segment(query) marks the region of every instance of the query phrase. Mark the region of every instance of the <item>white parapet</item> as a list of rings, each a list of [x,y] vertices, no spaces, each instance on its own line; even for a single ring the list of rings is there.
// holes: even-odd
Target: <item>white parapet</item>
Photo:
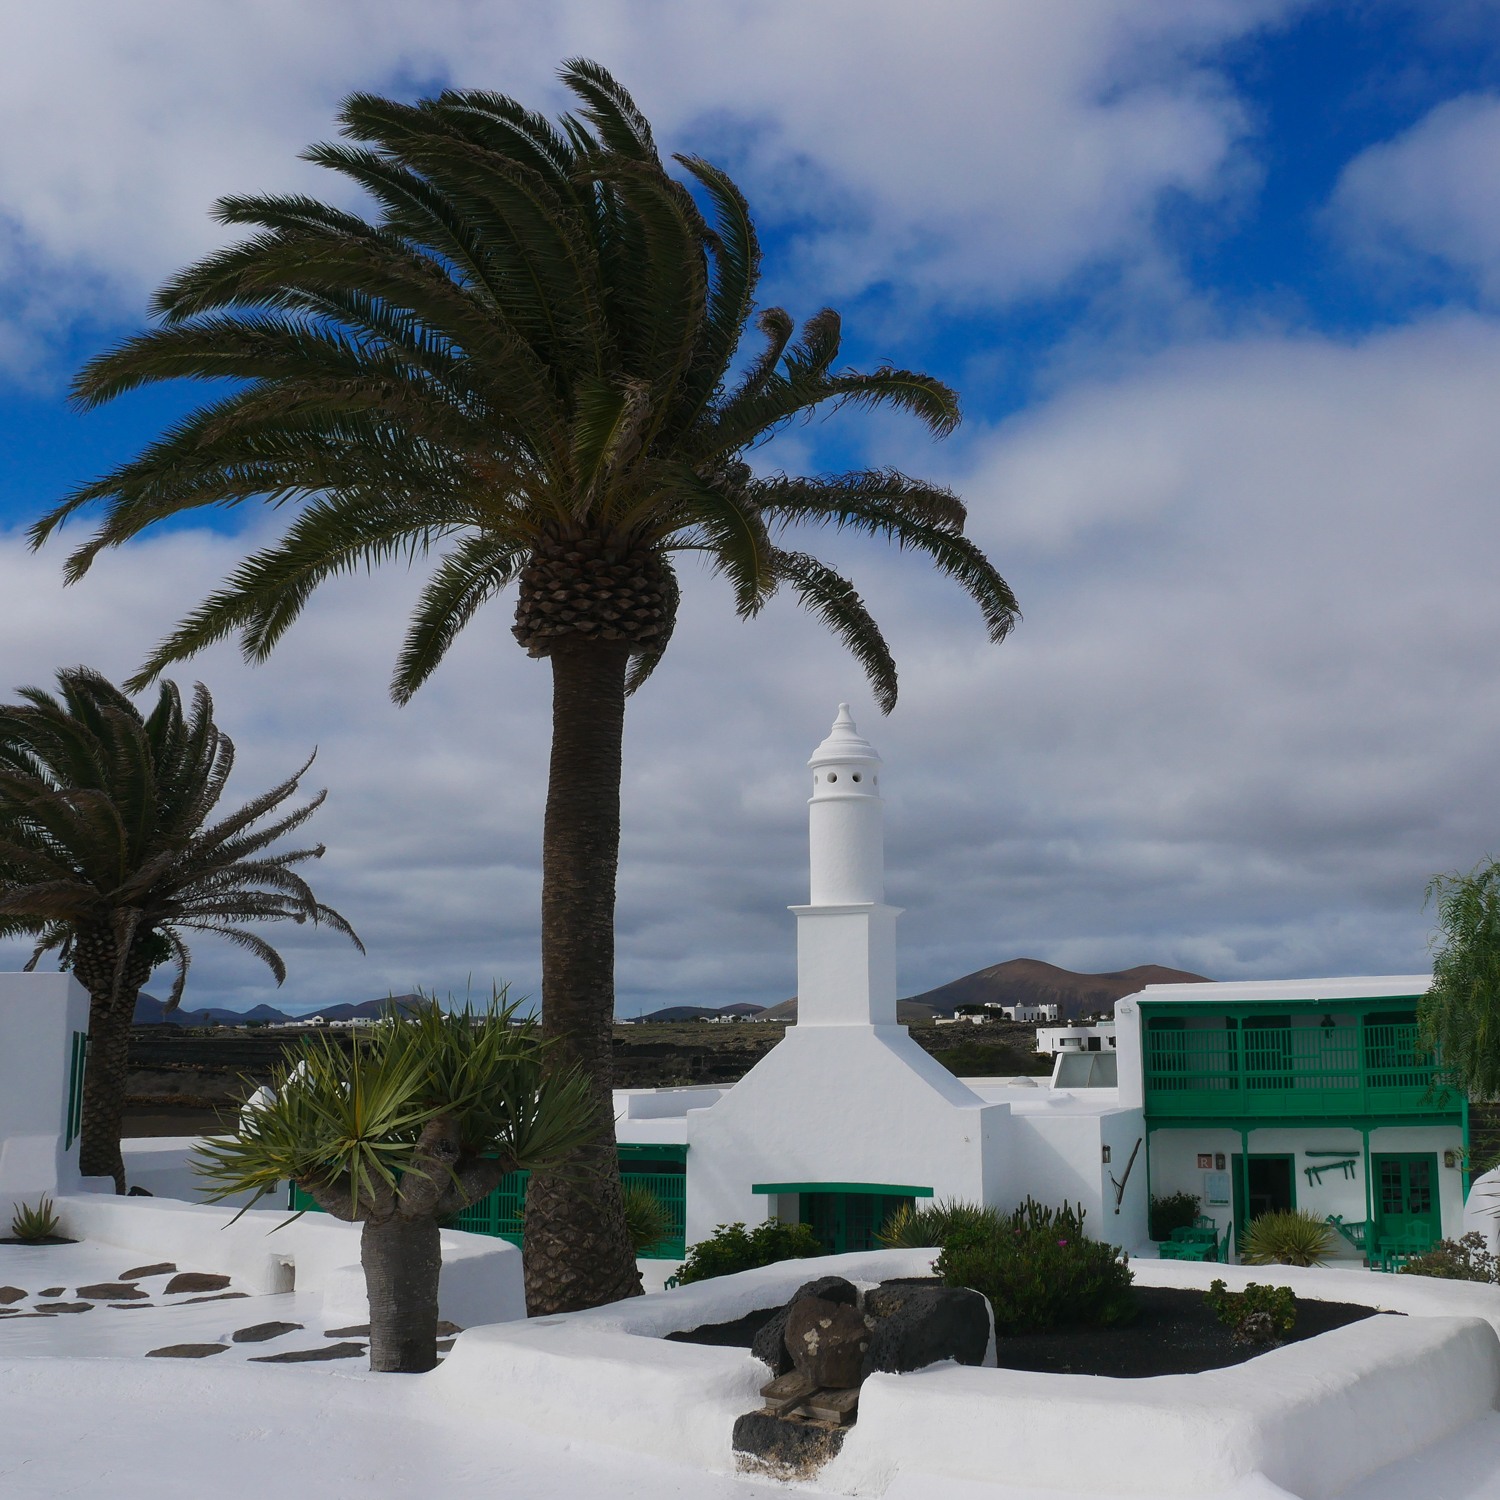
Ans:
[[[86,992],[70,974],[60,973],[0,973],[0,1232],[7,1232],[15,1205],[78,1189],[76,1129],[89,1001]]]

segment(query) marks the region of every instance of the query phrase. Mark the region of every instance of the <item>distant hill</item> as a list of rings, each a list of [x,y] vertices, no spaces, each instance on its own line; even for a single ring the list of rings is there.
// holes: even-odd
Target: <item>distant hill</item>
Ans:
[[[950,1017],[959,1005],[1058,1004],[1060,1017],[1069,1020],[1097,1012],[1111,1015],[1115,1001],[1152,983],[1201,982],[1205,976],[1156,965],[1142,965],[1128,970],[1098,974],[1078,974],[1038,960],[1022,958],[1008,961],[980,970],[918,995],[897,1001],[898,1021],[903,1024],[919,1024],[939,1016]],[[793,1022],[797,1019],[796,997],[760,1012],[760,1020]]]
[[[133,1018],[134,1024],[167,1024],[188,1027],[241,1026],[251,1022],[289,1022],[308,1018],[288,1014],[276,1008],[262,1004],[246,1011],[209,1007],[198,1010],[179,1009],[165,1013],[163,1002],[143,991],[138,997]],[[406,1015],[426,1004],[419,995],[409,994],[357,1003],[343,1002],[324,1007],[315,1013],[329,1020],[344,1020],[358,1018],[378,1018],[394,1007]]]
[[[687,1005],[667,1007],[629,1019],[644,1023],[656,1023],[689,1021],[699,1019],[711,1019],[724,1016],[736,1016],[744,1018],[758,1018],[768,1014],[763,1007],[741,1002],[718,1008]]]
[[[970,974],[912,998],[913,1002],[928,1005],[939,1015],[952,1016],[957,1005],[1057,1004],[1061,1018],[1070,1020],[1093,1013],[1112,1014],[1115,1001],[1149,984],[1202,982],[1206,976],[1156,965],[1142,965],[1126,970],[1095,974],[1075,973],[1038,960],[1022,958],[1010,960]]]

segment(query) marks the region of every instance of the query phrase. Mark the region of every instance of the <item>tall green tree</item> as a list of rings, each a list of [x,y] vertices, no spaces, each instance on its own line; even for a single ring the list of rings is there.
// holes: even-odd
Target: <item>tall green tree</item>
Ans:
[[[886,367],[864,374],[839,367],[841,319],[825,309],[798,329],[779,307],[754,313],[761,252],[745,200],[724,172],[697,157],[677,156],[688,185],[667,172],[644,115],[603,68],[578,59],[561,70],[580,107],[554,125],[510,98],[482,91],[449,92],[413,105],[359,93],[342,106],[343,140],[305,153],[373,200],[368,217],[304,196],[227,197],[216,213],[245,237],[178,274],[156,294],[157,325],[87,365],[74,398],[91,407],[150,382],[181,378],[234,382],[132,459],[72,495],[32,530],[36,546],[75,512],[102,506],[98,530],[69,557],[67,578],[169,514],[256,499],[301,507],[279,542],[251,556],[153,652],[138,681],[233,633],[251,661],[265,659],[322,579],[388,559],[441,553],[413,614],[391,687],[396,701],[408,701],[484,603],[516,584],[515,638],[552,670],[553,736],[543,843],[542,955],[544,1027],[558,1065],[578,1064],[595,1082],[602,1121],[580,1175],[539,1174],[530,1187],[526,1263],[533,1312],[593,1305],[640,1289],[620,1201],[608,1097],[624,700],[655,668],[671,636],[679,598],[674,556],[695,555],[726,580],[744,617],[786,587],[852,650],[888,711],[897,696],[892,654],[851,582],[791,540],[796,530],[849,529],[917,550],[976,599],[992,640],[1004,638],[1017,616],[1012,591],[963,532],[966,510],[951,492],[884,468],[813,478],[752,472],[747,453],[785,425],[836,405],[898,409],[945,436],[960,420],[955,394],[929,375]],[[737,358],[753,319],[760,347]]]
[[[199,684],[186,712],[175,684],[165,682],[149,715],[96,671],[77,667],[58,672],[58,694],[24,688],[17,704],[0,706],[0,936],[33,935],[38,940],[27,969],[54,950],[89,993],[89,1048],[84,1080],[80,1167],[86,1175],[110,1176],[125,1191],[121,1144],[129,1032],[139,992],[156,966],[172,960],[177,967],[166,1009],[181,999],[191,957],[189,939],[205,933],[225,938],[268,964],[279,985],[286,975],[280,954],[248,924],[289,920],[330,926],[361,945],[345,918],[319,901],[293,866],[322,855],[324,846],[275,850],[270,846],[308,821],[327,794],[283,812],[310,764],[237,810],[211,822],[234,763],[234,745],[214,722],[211,695]]]
[[[1436,906],[1432,986],[1419,1003],[1418,1017],[1424,1044],[1438,1050],[1442,1075],[1473,1098],[1487,1100],[1500,1099],[1500,863],[1491,861],[1466,874],[1455,872],[1434,877],[1426,890],[1427,902]]]

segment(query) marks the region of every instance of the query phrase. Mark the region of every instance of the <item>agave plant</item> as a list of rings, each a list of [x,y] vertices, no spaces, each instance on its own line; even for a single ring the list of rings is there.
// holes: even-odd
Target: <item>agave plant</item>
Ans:
[[[61,1226],[52,1201],[44,1194],[36,1205],[17,1204],[11,1223],[11,1233],[14,1238],[24,1243],[41,1243],[59,1236]]]
[[[921,1209],[906,1204],[891,1213],[876,1239],[886,1248],[923,1248],[944,1246],[955,1232],[970,1230],[1000,1230],[1001,1218],[996,1209],[967,1201],[953,1200],[937,1200]]]
[[[1333,1227],[1306,1209],[1267,1212],[1250,1221],[1240,1252],[1241,1263],[1256,1265],[1279,1264],[1306,1267],[1322,1265],[1333,1250],[1337,1233]]]
[[[674,1226],[672,1217],[667,1207],[657,1195],[639,1183],[624,1186],[623,1196],[627,1228],[633,1249],[638,1256],[668,1238]]]
[[[577,1069],[548,1069],[543,1064],[550,1045],[501,993],[481,1018],[466,1011],[447,1015],[433,1003],[409,1019],[389,1018],[345,1047],[325,1035],[307,1039],[294,1059],[280,1070],[271,1089],[243,1112],[238,1135],[201,1143],[194,1164],[217,1199],[248,1191],[269,1195],[288,1178],[336,1218],[362,1223],[361,1257],[369,1296],[371,1369],[419,1373],[436,1364],[441,1223],[494,1190],[509,1171],[557,1168],[597,1129],[587,1081]]]

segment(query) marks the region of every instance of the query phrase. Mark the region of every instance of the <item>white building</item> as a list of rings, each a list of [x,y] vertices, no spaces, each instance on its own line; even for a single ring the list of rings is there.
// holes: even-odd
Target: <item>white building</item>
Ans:
[[[1467,1099],[1435,1081],[1433,1057],[1420,1048],[1415,1010],[1431,976],[1412,975],[1281,981],[1152,985],[1115,1005],[1120,1101],[1144,1112],[1152,1193],[1191,1192],[1221,1227],[1244,1224],[1266,1210],[1298,1208],[1366,1227],[1353,1237],[1385,1241],[1418,1225],[1432,1238],[1462,1233],[1468,1129]]]
[[[89,1002],[87,994],[70,973],[9,973],[0,975],[0,1233],[7,1233],[15,1209],[22,1203],[33,1205],[44,1195],[72,1192],[79,1189],[78,1153]]]
[[[1116,1024],[1112,1021],[1102,1021],[1088,1026],[1082,1025],[1038,1028],[1036,1049],[1039,1054],[1055,1055],[1065,1052],[1102,1052],[1116,1050]]]
[[[810,901],[797,907],[798,1017],[781,1042],[732,1088],[628,1092],[618,1100],[617,1127],[626,1171],[652,1151],[659,1167],[672,1149],[685,1157],[686,1242],[705,1238],[720,1223],[778,1218],[810,1222],[830,1249],[866,1248],[898,1203],[955,1197],[1010,1208],[1030,1194],[1051,1203],[1082,1202],[1095,1235],[1131,1246],[1145,1239],[1146,1194],[1138,1158],[1144,1135],[1140,1107],[1123,1107],[1110,1087],[1053,1088],[1036,1079],[957,1079],[919,1047],[896,1020],[896,923],[900,910],[885,902],[880,759],[842,705],[832,731],[810,760]]]

